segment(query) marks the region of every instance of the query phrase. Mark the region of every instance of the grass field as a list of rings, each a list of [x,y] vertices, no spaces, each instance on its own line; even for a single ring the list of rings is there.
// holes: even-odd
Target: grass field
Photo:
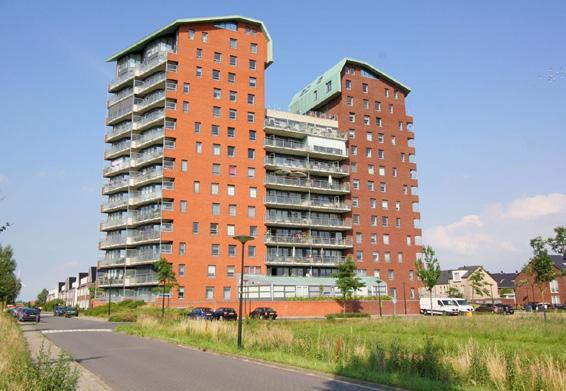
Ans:
[[[42,391],[46,390],[69,391],[77,390],[78,372],[70,368],[68,358],[61,356],[56,360],[49,359],[49,353],[42,349],[36,360],[32,360],[23,336],[15,320],[7,315],[0,313],[0,391]]]
[[[566,383],[566,317],[562,314],[550,314],[547,323],[538,315],[497,316],[493,315],[448,318],[442,317],[389,318],[377,319],[247,322],[244,327],[244,350],[240,351],[235,347],[236,323],[180,320],[167,319],[163,322],[151,315],[140,315],[135,323],[120,326],[119,330],[130,334],[155,338],[217,351],[242,355],[416,390],[563,390]]]

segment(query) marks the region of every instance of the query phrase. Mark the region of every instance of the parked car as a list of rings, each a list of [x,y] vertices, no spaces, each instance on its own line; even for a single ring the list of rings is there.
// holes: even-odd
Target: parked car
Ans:
[[[512,306],[507,304],[495,304],[494,307],[494,312],[500,314],[514,314],[514,310]]]
[[[21,308],[18,312],[17,320],[21,322],[29,321],[40,322],[40,311],[34,308],[29,308],[25,307],[27,308]]]
[[[466,299],[460,298],[452,298],[452,300],[458,307],[460,313],[465,313],[474,311],[473,307],[468,303]]]
[[[196,307],[186,316],[190,319],[203,319],[207,320],[212,318],[211,317],[213,312],[212,308],[208,307]]]
[[[267,319],[271,319],[275,320],[277,317],[277,313],[274,309],[267,307],[259,307],[255,309],[249,314],[250,319],[251,318]]]
[[[232,308],[226,307],[221,307],[212,312],[210,319],[215,320],[237,320],[238,315],[237,315],[236,311]]]
[[[495,312],[494,309],[494,305],[490,303],[483,303],[485,304],[480,304],[477,308],[476,306],[475,312],[484,312],[491,313]]]
[[[53,311],[53,315],[56,316],[62,316],[66,307],[62,306],[55,306]]]
[[[431,302],[430,298],[420,298],[420,310],[421,314],[426,315],[459,315],[460,311],[457,304],[452,299],[446,298],[432,298],[432,309],[431,306]]]
[[[79,314],[78,310],[76,308],[72,307],[65,307],[65,309],[63,315],[64,316],[68,318],[72,317],[73,316],[78,316]]]

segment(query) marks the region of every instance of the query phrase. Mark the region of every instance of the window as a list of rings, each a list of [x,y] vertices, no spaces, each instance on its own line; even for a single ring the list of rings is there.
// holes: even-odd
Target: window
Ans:
[[[249,190],[249,197],[252,198],[257,198],[257,188],[255,187],[250,187]]]
[[[374,209],[378,206],[376,206],[377,204],[376,199],[372,198],[370,200],[370,208]]]
[[[252,245],[248,246],[248,257],[253,258],[257,257],[256,256],[256,246],[250,246]]]
[[[210,231],[209,231],[211,235],[218,235],[219,231],[219,227],[218,223],[210,223]]]
[[[249,87],[251,87],[255,88],[257,84],[257,79],[254,77],[249,77]]]
[[[400,201],[396,201],[395,204],[395,209],[396,211],[400,211],[401,205],[400,206]]]
[[[219,156],[221,152],[220,151],[220,144],[213,144],[212,149],[212,151],[213,155],[218,156]]]
[[[396,99],[396,101],[399,97],[399,92],[400,91],[396,90],[394,92],[394,99]]]
[[[380,117],[376,117],[376,126],[381,127],[382,127],[382,119]]]
[[[353,224],[355,225],[359,225],[360,223],[360,215],[358,214],[354,214],[353,217]]]
[[[221,116],[221,108],[217,106],[213,106],[213,117],[218,118],[222,117]]]
[[[384,227],[388,227],[389,225],[389,218],[386,216],[382,216],[382,226]]]
[[[257,235],[257,226],[250,226],[249,229],[249,235],[253,237],[256,237]]]
[[[248,206],[248,217],[253,218],[256,216],[256,210],[255,206]]]
[[[189,112],[189,102],[187,101],[183,101],[183,112]]]
[[[199,78],[201,78],[203,73],[202,72],[202,67],[198,66],[196,68],[196,76]]]
[[[400,228],[401,226],[401,220],[400,218],[396,218],[396,228]]]
[[[221,174],[221,165],[216,163],[213,163],[212,166],[212,174],[217,176]]]
[[[351,139],[355,139],[356,137],[356,131],[353,129],[349,129],[348,132],[348,137]]]
[[[398,258],[397,256],[398,262],[399,263],[403,263],[403,254],[402,252],[398,252]]]
[[[415,299],[416,295],[415,290],[415,288],[410,288],[410,299]]]
[[[349,115],[349,122],[354,123],[355,123],[355,113],[350,112]]]
[[[237,66],[237,57],[232,55],[230,55],[229,60],[230,65],[233,66]]]
[[[255,158],[255,149],[248,148],[248,153],[247,153],[249,161],[250,160],[254,160]]]
[[[180,200],[180,212],[182,213],[186,213],[187,211],[187,201],[185,200]]]
[[[236,81],[236,74],[234,73],[228,73],[228,82],[231,83],[235,83]]]
[[[368,93],[369,91],[369,89],[368,84],[364,83],[362,85],[362,92],[364,93]]]
[[[202,59],[203,55],[203,53],[202,49],[198,48],[196,50],[196,58],[198,59]]]
[[[194,125],[194,131],[195,133],[199,133],[201,132],[202,124],[199,122],[195,122]]]
[[[234,236],[235,234],[235,225],[231,224],[227,225],[227,235],[230,236]]]
[[[353,197],[352,200],[352,207],[355,208],[359,207],[359,198],[357,197]],[[358,188],[359,186],[359,180],[358,182]]]
[[[368,191],[373,191],[375,190],[374,183],[373,181],[368,181],[367,184]]]
[[[219,193],[219,184],[217,183],[211,183],[211,194],[214,195],[218,195]]]
[[[385,192],[387,191],[386,184],[385,182],[381,182],[380,185],[380,190],[381,192]]]
[[[370,240],[371,244],[377,244],[377,234],[373,233],[370,236]]]
[[[355,162],[353,162],[350,164],[350,168],[352,173],[356,173],[358,170],[357,163]]]
[[[406,240],[406,244],[409,246],[411,246],[412,242],[412,239],[410,235],[407,235]]]
[[[368,125],[369,126],[371,121],[369,116],[365,115],[367,116],[364,116],[364,125]]]
[[[235,275],[235,266],[231,265],[228,265],[227,268],[227,277],[234,277]]]
[[[223,292],[223,296],[224,300],[230,300],[231,298],[231,287],[224,287]]]
[[[216,266],[214,265],[208,265],[207,270],[207,274],[209,278],[212,278],[216,276]]]
[[[390,263],[391,261],[391,256],[390,252],[384,252],[384,260],[386,263]]]
[[[237,49],[237,39],[231,38],[230,39],[230,48],[235,49]]]
[[[255,95],[252,94],[248,94],[247,97],[247,103],[251,105],[255,104]]]
[[[392,269],[388,270],[387,277],[388,275],[388,280],[393,280],[394,278],[394,270],[390,270]]]
[[[370,222],[371,226],[377,226],[377,223],[378,219],[376,215],[372,215],[370,218]]]
[[[385,97],[389,97],[390,93],[389,95],[389,89],[387,88],[385,88],[384,93],[385,93]]]
[[[227,136],[230,138],[234,138],[235,136],[235,128],[231,127],[228,127],[227,130]]]
[[[214,299],[214,287],[206,287],[205,290],[205,298],[209,300],[212,299]]]
[[[385,159],[385,154],[384,150],[378,150],[378,159]]]
[[[248,178],[255,178],[255,168],[252,167],[248,167],[247,172],[247,174]]]
[[[235,157],[236,153],[236,148],[233,146],[227,146],[227,153],[228,157]]]
[[[392,104],[389,104],[389,113],[393,113],[394,112],[394,108]]]
[[[248,112],[247,115],[247,121],[250,123],[254,123],[255,121],[255,113],[253,112]]]
[[[379,260],[379,252],[375,251],[373,252],[372,253],[372,259],[374,262],[378,262]],[[375,276],[375,272],[374,271],[374,276],[376,277],[379,277],[379,271],[378,272],[377,270],[378,274],[377,276]]]
[[[374,165],[370,164],[368,164],[368,174],[370,175],[374,175]]]
[[[359,261],[363,261],[363,251],[359,250],[357,251],[356,252],[356,260]]]
[[[345,80],[345,86],[347,90],[351,90],[351,81],[349,80]]]
[[[232,102],[236,102],[237,100],[237,92],[235,91],[230,91],[229,96],[229,100]]]
[[[184,299],[185,292],[185,288],[183,286],[179,286],[178,289],[178,298],[180,299]]]
[[[253,54],[257,54],[257,49],[258,47],[256,43],[251,43],[250,46],[250,52]]]
[[[380,166],[379,169],[379,174],[380,176],[384,176],[386,175],[385,172],[385,168],[384,166]]]
[[[384,210],[388,210],[388,200],[382,200],[382,209]]]
[[[208,41],[208,33],[206,32],[202,32],[202,41],[203,43],[207,43]]]
[[[211,255],[214,256],[219,256],[220,254],[220,245],[218,244],[212,244],[211,247]]]
[[[237,214],[237,206],[233,204],[230,204],[229,207],[229,216],[236,216]]]
[[[188,169],[188,161],[186,160],[182,160],[181,163],[181,170],[182,172],[186,172]]]
[[[222,54],[217,52],[214,52],[214,62],[217,63],[221,63],[222,61]]]
[[[193,184],[193,190],[195,193],[199,193],[200,191],[200,182],[198,181],[194,181]]]
[[[372,149],[370,148],[366,148],[366,156],[367,158],[371,158],[372,156]]]
[[[220,71],[218,70],[213,69],[212,74],[212,79],[215,80],[220,80]]]
[[[414,280],[414,271],[412,270],[410,270],[408,276],[409,280],[412,281]]]
[[[235,196],[235,185],[227,185],[227,195],[230,196]]]
[[[377,101],[374,102],[375,110],[379,112],[381,111],[381,102]]]
[[[229,119],[234,120],[238,119],[237,118],[237,110],[235,109],[229,109]]]
[[[236,245],[228,245],[228,256],[231,257],[235,257],[236,255],[237,249]]]
[[[358,179],[354,179],[352,183],[353,185],[353,189],[357,189],[356,190],[360,188],[360,181]]]
[[[184,277],[185,275],[185,264],[179,264],[178,269],[178,276],[180,277]]]
[[[356,243],[361,244],[363,240],[363,238],[362,233],[358,232],[356,232],[355,235],[355,239]]]
[[[184,94],[188,94],[190,91],[190,84],[188,83],[184,83],[183,86],[183,92]]]
[[[213,203],[212,206],[212,215],[220,215],[220,204],[218,203]]]
[[[192,225],[192,233],[194,234],[198,234],[199,232],[199,222],[193,222]]]
[[[353,106],[354,104],[354,98],[351,96],[347,96],[347,105],[349,106]]]
[[[220,127],[217,125],[213,124],[212,126],[211,124],[211,135],[214,136],[219,136],[220,134]]]
[[[194,40],[195,35],[195,31],[191,29],[189,29],[188,32],[189,40]]]
[[[390,296],[393,298],[397,298],[397,289],[395,288],[390,288]]]
[[[325,85],[326,85],[326,92],[330,92],[332,89],[332,81],[327,81]]]
[[[255,141],[256,139],[256,135],[257,137],[256,131],[252,130],[249,130],[249,140],[251,141]]]
[[[234,165],[230,165],[229,168],[228,172],[229,176],[233,176],[232,177],[236,176],[237,171],[237,167]]]
[[[256,70],[256,61],[254,60],[249,60],[249,69],[252,70]]]
[[[392,175],[393,177],[397,177],[398,175],[398,173],[397,168],[393,167],[395,168],[392,168]]]
[[[357,154],[357,146],[353,145],[351,147],[351,154],[352,156],[356,156]]]
[[[184,256],[186,253],[186,243],[184,242],[180,242],[179,245],[179,255]]]
[[[213,98],[217,100],[221,99],[221,89],[217,88],[214,88],[213,91]]]
[[[366,140],[369,141],[373,141],[373,133],[371,132],[366,132]]]
[[[403,131],[403,122],[401,121],[398,122],[398,127],[400,131]]]

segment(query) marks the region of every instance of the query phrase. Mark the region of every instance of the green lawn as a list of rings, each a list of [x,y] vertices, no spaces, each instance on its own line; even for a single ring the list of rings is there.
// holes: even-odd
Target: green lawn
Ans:
[[[119,330],[130,334],[161,339],[217,351],[242,355],[417,390],[496,389],[530,390],[534,389],[561,390],[566,381],[566,317],[562,314],[550,314],[546,323],[540,315],[510,316],[489,315],[469,317],[425,317],[372,319],[257,322],[246,322],[244,329],[244,350],[240,351],[235,347],[236,324],[227,322],[212,322],[169,319],[163,322],[151,315],[140,315],[136,323],[120,326]]]

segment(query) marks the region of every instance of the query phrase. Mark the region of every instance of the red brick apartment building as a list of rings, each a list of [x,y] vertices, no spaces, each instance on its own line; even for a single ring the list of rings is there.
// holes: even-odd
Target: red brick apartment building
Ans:
[[[555,305],[566,304],[566,256],[560,255],[550,255],[555,266],[556,278],[543,287],[542,292],[538,285],[534,283],[533,279],[529,274],[524,271],[519,272],[514,280],[516,301],[517,305],[523,305],[534,302],[537,303],[543,303]]]
[[[152,264],[162,256],[173,263],[179,285],[172,293],[171,305],[184,307],[233,303],[237,298],[241,245],[231,237],[243,233],[256,238],[245,246],[245,292],[249,300],[283,302],[286,297],[336,295],[332,273],[349,253],[358,261],[359,275],[368,283],[363,295],[387,294],[407,300],[417,300],[418,284],[414,269],[420,231],[415,224],[420,215],[414,211],[417,203],[413,139],[412,118],[405,114],[404,100],[410,89],[368,64],[346,58],[294,97],[289,112],[265,110],[265,69],[273,62],[271,37],[262,22],[239,16],[176,20],[109,58],[116,63],[116,77],[109,85],[105,161],[102,211],[106,216],[100,226],[104,236],[100,243],[101,257],[98,264],[98,300],[106,300],[109,290],[116,300],[131,298],[155,301],[154,289],[158,283]],[[292,308],[284,311],[290,315],[301,312]],[[384,281],[378,287],[375,275]]]

